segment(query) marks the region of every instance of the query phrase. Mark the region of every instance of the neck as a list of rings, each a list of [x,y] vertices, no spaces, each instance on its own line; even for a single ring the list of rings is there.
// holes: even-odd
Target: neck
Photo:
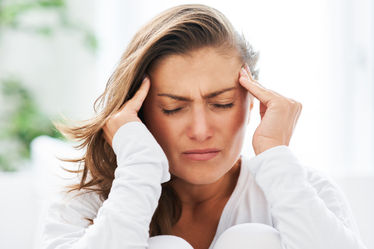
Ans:
[[[239,158],[233,167],[222,177],[217,181],[213,183],[204,185],[196,185],[186,182],[181,179],[173,179],[172,186],[181,201],[183,207],[195,209],[196,207],[209,206],[209,204],[226,199],[230,197],[236,185],[237,180],[239,176],[241,163],[241,159]]]

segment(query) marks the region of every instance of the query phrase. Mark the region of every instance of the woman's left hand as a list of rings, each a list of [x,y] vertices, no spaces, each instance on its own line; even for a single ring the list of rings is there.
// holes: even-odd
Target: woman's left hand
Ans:
[[[271,90],[265,88],[256,81],[253,78],[247,64],[241,69],[239,81],[242,86],[248,90],[250,94],[251,94],[260,101],[260,107],[261,123],[256,129],[252,140],[252,144],[255,154],[257,155],[266,150],[279,145],[287,145],[288,147],[294,129],[302,109],[302,104],[292,99],[283,96]]]

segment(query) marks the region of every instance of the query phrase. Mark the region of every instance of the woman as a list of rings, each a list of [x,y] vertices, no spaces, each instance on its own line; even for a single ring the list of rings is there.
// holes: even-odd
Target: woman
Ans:
[[[243,37],[239,36],[225,16],[217,10],[204,5],[180,5],[162,12],[139,30],[127,48],[100,98],[96,117],[76,127],[58,126],[66,135],[82,141],[81,147],[86,149],[85,155],[79,159],[70,161],[83,163],[79,184],[72,187],[66,198],[51,205],[44,227],[44,248],[152,248],[181,248],[210,249],[236,248],[307,249],[331,248],[350,249],[364,248],[348,204],[343,194],[333,182],[319,173],[302,165],[288,147],[294,129],[301,111],[300,103],[263,87],[257,82],[258,73],[255,69],[257,55]],[[250,159],[240,154],[246,128],[255,97],[260,101],[261,122],[254,133],[252,143],[256,156]]]

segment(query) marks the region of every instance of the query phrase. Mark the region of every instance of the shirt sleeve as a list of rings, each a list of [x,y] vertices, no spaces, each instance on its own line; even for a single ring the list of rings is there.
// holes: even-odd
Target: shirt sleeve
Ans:
[[[149,231],[149,226],[161,194],[161,184],[170,180],[168,160],[161,147],[143,123],[134,121],[121,126],[114,136],[112,144],[117,160],[117,167],[115,171],[115,177],[108,198],[100,204],[97,194],[92,192],[76,196],[68,201],[55,201],[50,207],[44,224],[42,244],[42,249],[100,249],[104,248],[119,249],[144,249],[148,247]],[[91,226],[87,218],[94,220]]]
[[[269,149],[250,159],[249,167],[251,172],[254,176],[257,183],[262,189],[269,204],[274,227],[279,231],[282,245],[286,249],[323,249],[328,248],[351,249],[367,249],[362,242],[348,204],[343,194],[335,184],[326,179],[314,178],[313,185],[308,177],[308,171],[306,167],[302,165],[292,152],[289,147],[285,145],[281,145]]]

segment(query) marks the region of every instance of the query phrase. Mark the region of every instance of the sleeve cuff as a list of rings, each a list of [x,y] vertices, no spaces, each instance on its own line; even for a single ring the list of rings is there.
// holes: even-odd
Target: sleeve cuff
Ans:
[[[250,159],[249,167],[252,173],[255,174],[259,171],[261,166],[263,165],[265,161],[267,161],[271,159],[275,159],[279,158],[280,162],[285,161],[283,160],[292,157],[296,159],[291,150],[288,146],[284,145],[279,145],[266,150],[255,156]]]
[[[114,135],[112,142],[112,147],[117,157],[121,156],[121,158],[128,158],[136,156],[140,151],[146,150],[147,154],[153,158],[152,160],[160,160],[162,165],[162,175],[161,184],[170,180],[169,165],[168,160],[163,150],[154,137],[143,122],[133,121],[125,124],[120,127]]]

